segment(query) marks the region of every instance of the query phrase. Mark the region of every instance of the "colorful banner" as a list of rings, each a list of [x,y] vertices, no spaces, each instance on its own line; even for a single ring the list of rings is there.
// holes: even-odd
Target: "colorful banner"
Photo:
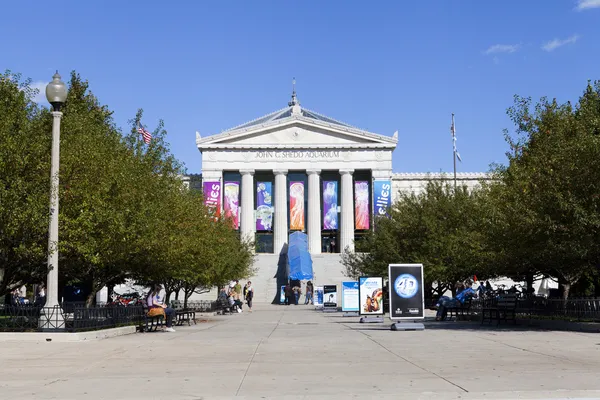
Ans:
[[[342,282],[342,311],[347,312],[355,312],[359,311],[359,287],[358,282],[355,281],[351,282]]]
[[[224,214],[226,218],[231,218],[233,225],[234,229],[239,229],[239,206],[240,184],[238,181],[225,181],[224,186]]]
[[[208,181],[203,183],[204,204],[210,211],[212,213],[218,217],[221,213],[221,181]]]
[[[257,182],[257,193],[256,226],[256,231],[267,231],[272,230],[273,209],[272,206],[272,182]]]
[[[304,182],[290,182],[289,194],[290,196],[290,230],[304,230]]]
[[[370,221],[369,214],[370,216],[369,197],[369,185],[367,181],[355,181],[355,229],[360,230],[366,230],[370,228]]]
[[[360,315],[383,315],[383,277],[359,277],[359,295],[361,308],[360,309]]]
[[[391,181],[380,181],[378,180],[373,182],[374,202],[374,216],[389,216],[387,211],[391,204]]]
[[[424,319],[424,303],[423,280],[423,264],[389,264],[389,315],[391,320],[405,320]]]
[[[338,182],[334,181],[323,181],[323,230],[334,230],[338,229],[338,215],[337,211],[338,203]]]

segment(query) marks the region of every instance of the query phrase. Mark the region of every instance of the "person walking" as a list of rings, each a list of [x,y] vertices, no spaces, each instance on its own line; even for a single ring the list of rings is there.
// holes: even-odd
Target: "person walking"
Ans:
[[[291,301],[292,294],[293,294],[291,286],[289,283],[287,283],[284,289],[285,295],[285,305],[290,305]]]
[[[245,298],[247,302],[248,308],[248,310],[251,314],[252,310],[252,302],[254,294],[254,292],[251,281],[248,281],[246,285],[246,293]]]
[[[301,294],[301,288],[298,286],[294,286],[293,291],[294,301],[294,305],[298,305],[299,298]]]
[[[311,281],[308,281],[306,284],[306,288],[305,301],[304,305],[313,304],[313,297],[312,299],[313,293],[313,285]]]

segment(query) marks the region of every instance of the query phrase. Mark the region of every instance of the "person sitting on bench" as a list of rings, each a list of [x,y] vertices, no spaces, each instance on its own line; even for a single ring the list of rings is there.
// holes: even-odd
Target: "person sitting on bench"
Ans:
[[[160,300],[159,294],[162,288],[159,284],[153,286],[148,295],[147,300],[147,304],[149,309],[156,308],[163,308],[165,315],[166,327],[165,332],[176,332],[172,327],[172,323],[174,312],[174,310],[163,303]]]
[[[469,299],[476,296],[477,292],[472,288],[473,282],[469,279],[465,284],[465,289],[456,295],[455,298],[450,298],[446,296],[442,296],[439,300],[437,306],[438,308],[436,316],[436,321],[441,321],[445,320],[447,314],[448,308],[461,307]]]
[[[238,312],[242,312],[242,308],[243,304],[240,300],[240,295],[235,291],[237,290],[233,289],[229,292],[229,302],[231,307]]]

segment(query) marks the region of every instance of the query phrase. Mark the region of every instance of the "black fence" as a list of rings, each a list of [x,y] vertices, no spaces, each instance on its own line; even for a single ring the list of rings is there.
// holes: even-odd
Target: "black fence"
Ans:
[[[87,308],[82,304],[67,304],[62,306],[50,307],[42,307],[30,305],[8,305],[0,306],[0,331],[7,332],[65,331],[70,332],[79,332],[133,325],[140,326],[144,321],[144,312],[142,306],[123,307],[119,306],[93,307]]]
[[[522,318],[528,318],[557,319],[583,321],[600,321],[600,298],[577,298],[564,300],[562,299],[550,299],[542,297],[533,296],[528,298],[518,298],[516,306],[516,313]],[[471,308],[472,312],[479,313],[483,304],[480,299],[474,299]]]
[[[107,304],[86,308],[84,302],[65,302],[61,306],[51,307],[44,307],[32,305],[0,305],[0,332],[29,332],[46,331],[79,332],[128,326],[143,326],[145,319],[144,309],[141,304],[127,306],[111,304]],[[188,301],[186,310],[198,312],[210,312],[216,310],[216,301]],[[175,309],[182,309],[183,302],[181,302]]]
[[[170,306],[176,310],[186,310],[198,312],[209,312],[216,311],[216,302],[207,300],[194,300],[188,301],[185,304],[184,301],[178,300],[173,300]]]

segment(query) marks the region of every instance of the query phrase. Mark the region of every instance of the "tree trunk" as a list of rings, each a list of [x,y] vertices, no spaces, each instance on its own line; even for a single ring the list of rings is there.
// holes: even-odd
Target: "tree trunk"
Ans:
[[[92,289],[90,293],[88,295],[86,299],[85,306],[87,308],[91,307],[94,303],[96,295],[96,290],[94,290],[94,286],[92,284]]]
[[[179,300],[179,294],[180,290],[176,290],[178,291],[175,291],[175,300]]]
[[[532,295],[533,295],[534,291],[533,290],[534,275],[532,274],[526,274],[526,296],[528,297]]]
[[[571,283],[566,281],[561,284],[562,292],[562,297],[565,301],[568,299],[570,290],[571,288]]]
[[[166,286],[165,288],[166,292],[165,296],[165,300],[164,303],[168,305],[170,301],[170,298],[173,293],[173,290],[169,288],[168,292]]]
[[[112,297],[114,293],[114,286],[111,284],[110,283],[107,287],[107,303],[111,303],[112,301]]]
[[[186,309],[187,309],[188,300],[191,295],[192,294],[188,292],[186,288],[184,288],[184,303],[183,308]]]

